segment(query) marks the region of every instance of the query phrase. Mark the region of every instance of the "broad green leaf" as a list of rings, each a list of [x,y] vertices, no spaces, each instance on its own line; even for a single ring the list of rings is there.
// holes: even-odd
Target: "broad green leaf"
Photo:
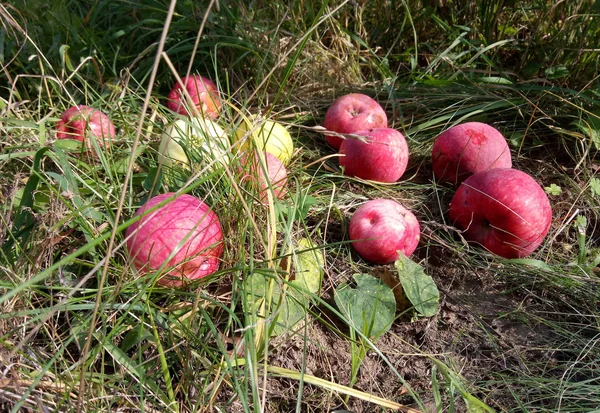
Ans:
[[[68,151],[79,151],[81,150],[82,142],[74,139],[58,139],[53,144],[55,148],[57,148]]]
[[[353,325],[353,327],[361,332],[369,338],[376,339],[389,330],[395,317],[396,303],[394,295],[392,291],[384,282],[379,279],[367,274],[355,274],[356,288],[353,288],[346,284],[341,285],[335,290],[334,298],[337,306]]]
[[[543,270],[549,271],[553,271],[551,266],[550,266],[546,263],[543,261],[535,259],[523,258],[518,258],[514,259],[510,259],[504,260],[508,263],[510,263],[520,265],[525,265]]]
[[[400,253],[399,258],[395,263],[401,285],[407,298],[412,304],[417,312],[421,315],[427,317],[435,315],[438,310],[439,296],[439,292],[435,283],[431,277],[425,273],[422,267]]]
[[[320,291],[323,275],[323,254],[310,239],[303,238],[298,241],[295,250],[300,251],[293,256],[295,279],[286,283],[258,272],[253,273],[250,277],[246,278],[246,284],[247,302],[250,307],[245,310],[256,312],[265,300],[271,303],[269,313],[275,318],[276,323],[272,331],[272,335],[280,335],[289,330],[306,317],[306,311],[310,303],[310,296]],[[270,283],[272,283],[270,291]]]
[[[497,84],[508,85],[512,85],[513,83],[512,81],[508,79],[503,77],[493,76],[486,76],[488,77],[483,77],[477,78],[477,82],[478,81],[482,83]]]
[[[281,335],[292,328],[305,317],[306,309],[308,301],[304,295],[293,287],[289,285],[284,288],[273,278],[259,272],[255,272],[245,279],[245,289],[247,296],[247,301],[249,308],[244,309],[248,312],[256,312],[265,300],[271,302],[271,306],[268,314],[274,317],[275,323],[272,332],[273,335]],[[270,294],[269,282],[273,283],[272,289]]]
[[[117,160],[116,160],[112,166],[113,171],[117,174],[125,174],[128,168],[131,151],[130,150],[126,152],[128,155]],[[146,148],[146,145],[139,145],[136,149],[135,153],[133,155],[134,159],[136,159],[143,153]]]
[[[316,245],[311,240],[306,238],[302,238],[298,242],[296,249],[303,252],[296,253],[294,257],[295,275],[295,279],[291,283],[298,285],[298,287],[310,293],[316,294],[320,291],[323,277],[323,253],[319,250],[315,249]]]
[[[554,66],[549,68],[545,70],[545,74],[548,79],[557,79],[565,77],[569,75],[569,72],[567,68],[563,65],[557,65],[559,66]]]

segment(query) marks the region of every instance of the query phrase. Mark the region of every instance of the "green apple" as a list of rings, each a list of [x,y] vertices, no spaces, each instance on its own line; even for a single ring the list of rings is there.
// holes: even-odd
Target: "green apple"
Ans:
[[[166,128],[163,138],[159,147],[160,161],[168,166],[177,164],[192,170],[192,166],[188,156],[193,154],[193,158],[202,159],[203,163],[209,163],[215,161],[224,164],[229,160],[229,153],[230,143],[228,137],[223,128],[213,121],[207,118],[179,118]]]
[[[256,149],[268,152],[275,156],[285,165],[289,164],[293,154],[294,147],[291,135],[283,125],[277,122],[269,120],[259,119],[254,116],[243,120],[235,132],[236,139],[241,143],[239,149],[244,151],[250,149],[250,143],[249,136],[252,135]]]

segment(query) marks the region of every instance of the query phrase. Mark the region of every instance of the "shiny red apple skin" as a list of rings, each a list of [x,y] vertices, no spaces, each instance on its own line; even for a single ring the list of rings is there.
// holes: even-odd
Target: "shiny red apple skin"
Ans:
[[[135,216],[145,214],[141,219],[127,228],[126,232],[127,240],[126,245],[134,265],[142,275],[156,271],[163,267],[167,272],[158,280],[159,284],[170,287],[180,287],[192,281],[209,275],[217,271],[223,252],[223,236],[219,219],[206,203],[195,197],[187,194],[180,195],[154,212],[146,212],[154,207],[172,197],[174,193],[165,193],[151,198],[136,212]],[[168,256],[177,251],[170,260]]]
[[[99,110],[89,106],[82,105],[78,105],[69,108],[63,112],[56,127],[58,139],[71,139],[80,141],[85,143],[88,149],[92,149],[93,145],[89,137],[93,135],[100,147],[108,147],[115,138],[116,133],[114,125],[108,116]]]
[[[364,137],[366,142],[353,138],[344,139],[340,149],[339,165],[344,168],[345,175],[386,183],[396,182],[404,173],[408,164],[409,152],[406,140],[400,132],[392,128],[376,128],[370,130],[354,132],[356,134]]]
[[[461,183],[450,204],[449,216],[456,226],[464,231],[463,235],[466,239],[479,245],[491,252],[505,258],[521,258],[530,255],[542,242],[549,231],[552,219],[552,210],[548,197],[542,188],[530,175],[515,169],[501,168],[479,172],[471,176]]]
[[[511,168],[512,164],[511,154],[506,139],[498,130],[487,124],[479,122],[467,122],[450,128],[442,133],[436,138],[432,150],[432,165],[434,174],[438,182],[448,182],[454,184],[459,183],[474,173],[496,168]]]
[[[182,82],[190,96],[194,105],[203,116],[207,116],[215,120],[218,117],[221,109],[221,105],[218,88],[216,84],[208,78],[198,75],[193,75],[182,78]],[[178,114],[195,116],[194,112],[189,113],[186,109],[186,98],[181,89],[181,85],[177,82],[168,95],[167,107]]]
[[[353,133],[357,131],[375,128],[383,128],[388,126],[388,119],[385,111],[378,102],[366,95],[358,93],[352,93],[343,96],[335,100],[328,109],[325,115],[323,126],[328,130],[340,133]],[[327,142],[335,149],[339,149],[343,140],[345,140],[339,137],[326,135]]]
[[[420,225],[414,214],[402,205],[391,199],[375,199],[365,203],[357,209],[350,220],[349,231],[349,238],[353,241],[351,245],[363,259],[378,264],[387,264],[398,260],[398,251],[409,257],[415,250],[420,240]]]
[[[242,166],[241,172],[242,176],[242,182],[249,181],[256,185],[260,198],[263,203],[267,203],[269,186],[270,185],[273,191],[273,195],[278,199],[284,198],[287,192],[286,186],[287,182],[287,171],[283,163],[274,155],[268,152],[263,152],[266,165],[266,176],[265,169],[261,166],[258,154],[253,157],[246,156],[241,160]]]

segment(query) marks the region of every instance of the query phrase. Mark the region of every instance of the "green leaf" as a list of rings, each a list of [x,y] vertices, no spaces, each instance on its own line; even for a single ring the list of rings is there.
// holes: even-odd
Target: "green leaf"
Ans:
[[[280,335],[292,328],[305,317],[308,301],[304,295],[289,285],[285,288],[274,278],[268,276],[260,272],[255,272],[245,279],[245,290],[247,294],[247,306],[251,308],[245,308],[246,312],[257,312],[264,300],[268,300],[272,304],[268,313],[274,316],[275,324],[272,328],[272,335]],[[270,293],[269,283],[273,283],[272,289]]]
[[[598,197],[600,197],[600,179],[596,178],[591,178],[590,181],[590,188],[593,196]]]
[[[428,317],[436,314],[438,310],[439,296],[439,292],[435,283],[431,277],[425,273],[422,267],[406,257],[399,252],[399,259],[394,263],[398,272],[399,279],[407,298],[413,305],[415,309],[420,315]]]
[[[545,74],[548,79],[557,79],[565,77],[569,75],[569,72],[567,68],[563,65],[557,65],[559,66],[554,66],[549,68],[545,70]]]
[[[320,291],[323,277],[323,255],[321,251],[316,249],[316,245],[311,240],[306,238],[299,239],[296,250],[303,251],[294,255],[295,279],[291,283],[296,285],[301,289],[311,293],[316,294]]]
[[[356,288],[353,288],[346,284],[340,285],[335,291],[334,297],[336,304],[340,310],[352,324],[355,329],[361,332],[369,338],[376,339],[389,330],[395,317],[396,304],[394,295],[391,289],[382,281],[367,274],[355,274]]]
[[[58,148],[66,151],[73,152],[77,152],[81,151],[82,143],[83,142],[73,139],[58,139],[53,144],[55,148]]]
[[[274,316],[276,323],[272,330],[272,335],[281,335],[293,327],[306,317],[306,311],[310,303],[310,297],[320,291],[323,277],[323,254],[310,239],[302,238],[298,242],[294,249],[300,252],[294,254],[293,258],[295,278],[287,283],[257,271],[245,280],[245,289],[247,296],[247,306],[246,311],[257,311],[265,300],[271,303],[268,313]]]
[[[129,160],[131,156],[131,150],[126,151],[127,156],[121,158],[115,161],[112,167],[113,171],[117,174],[126,174],[129,163]],[[135,161],[138,157],[142,154],[147,147],[144,145],[139,145],[136,149],[135,153],[133,155]]]
[[[557,196],[555,195],[560,195],[562,192],[562,188],[554,183],[547,187],[544,187],[545,192],[550,195]]]

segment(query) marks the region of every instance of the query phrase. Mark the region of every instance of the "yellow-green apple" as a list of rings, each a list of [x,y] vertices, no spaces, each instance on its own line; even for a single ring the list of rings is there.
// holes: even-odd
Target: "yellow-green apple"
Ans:
[[[389,199],[375,199],[365,203],[357,209],[350,220],[349,231],[349,237],[353,241],[351,245],[362,258],[377,264],[388,264],[398,259],[398,250],[406,256],[410,256],[416,248],[420,239],[420,225],[414,214],[396,201]]]
[[[475,173],[461,183],[450,204],[449,216],[458,228],[463,230],[466,239],[478,244],[493,253],[506,258],[516,258],[528,256],[541,244],[551,225],[552,212],[549,200],[543,189],[530,175],[518,170],[507,168],[499,168]]]
[[[78,105],[68,109],[63,112],[57,125],[57,139],[71,139],[80,141],[85,143],[86,147],[91,150],[93,147],[90,137],[94,137],[100,147],[106,146],[110,146],[111,142],[115,137],[115,129],[114,125],[107,115],[99,110],[85,105]]]
[[[389,183],[395,182],[403,175],[407,166],[409,153],[406,140],[400,132],[392,128],[377,128],[354,133],[364,137],[364,142],[355,138],[348,138],[343,141],[340,150],[339,165],[344,168],[344,174],[367,180]]]
[[[168,95],[167,107],[178,114],[195,116],[194,111],[190,109],[190,105],[194,105],[201,115],[216,119],[221,109],[221,105],[218,88],[214,82],[207,78],[199,75],[192,75],[181,78],[185,89],[190,95],[192,102],[188,102],[187,98],[183,92],[181,84],[177,82]]]
[[[249,182],[251,186],[258,192],[261,202],[267,203],[269,187],[273,190],[273,194],[275,198],[280,199],[286,195],[287,171],[282,162],[272,154],[264,151],[262,159],[256,151],[253,156],[247,154],[241,158],[241,182]]]
[[[377,101],[366,95],[359,93],[351,93],[338,98],[329,107],[325,115],[323,126],[328,130],[339,133],[346,134],[353,133],[362,130],[366,130],[374,128],[384,128],[388,126],[388,121],[386,113]],[[334,149],[339,149],[344,139],[339,137],[325,134],[327,141]]]
[[[263,119],[262,120],[255,116],[251,116],[248,118],[244,118],[235,132],[236,138],[239,143],[239,150],[246,151],[252,150],[251,145],[251,136],[256,150],[269,152],[279,159],[285,166],[289,163],[292,157],[294,149],[293,139],[287,129],[281,124],[275,121]]]
[[[225,165],[229,160],[230,156],[229,149],[230,145],[228,137],[225,131],[215,122],[207,118],[179,118],[166,128],[166,129],[159,147],[159,155],[161,162],[169,166],[173,164],[179,164],[189,169],[193,168],[187,154],[191,154],[193,159],[202,159],[202,166],[215,161]]]
[[[487,124],[479,122],[469,122],[454,126],[443,132],[436,138],[432,150],[432,164],[434,175],[439,182],[449,182],[455,184],[459,183],[474,173],[494,168],[508,168],[512,167],[511,154],[506,139],[498,130]]]
[[[158,282],[164,286],[175,287],[182,286],[192,281],[209,275],[217,271],[223,251],[223,236],[219,219],[209,206],[196,197],[186,194],[179,195],[156,209],[157,206],[173,197],[175,193],[166,193],[150,198],[134,215],[143,217],[126,229],[126,245],[134,265],[141,275],[162,271]]]

